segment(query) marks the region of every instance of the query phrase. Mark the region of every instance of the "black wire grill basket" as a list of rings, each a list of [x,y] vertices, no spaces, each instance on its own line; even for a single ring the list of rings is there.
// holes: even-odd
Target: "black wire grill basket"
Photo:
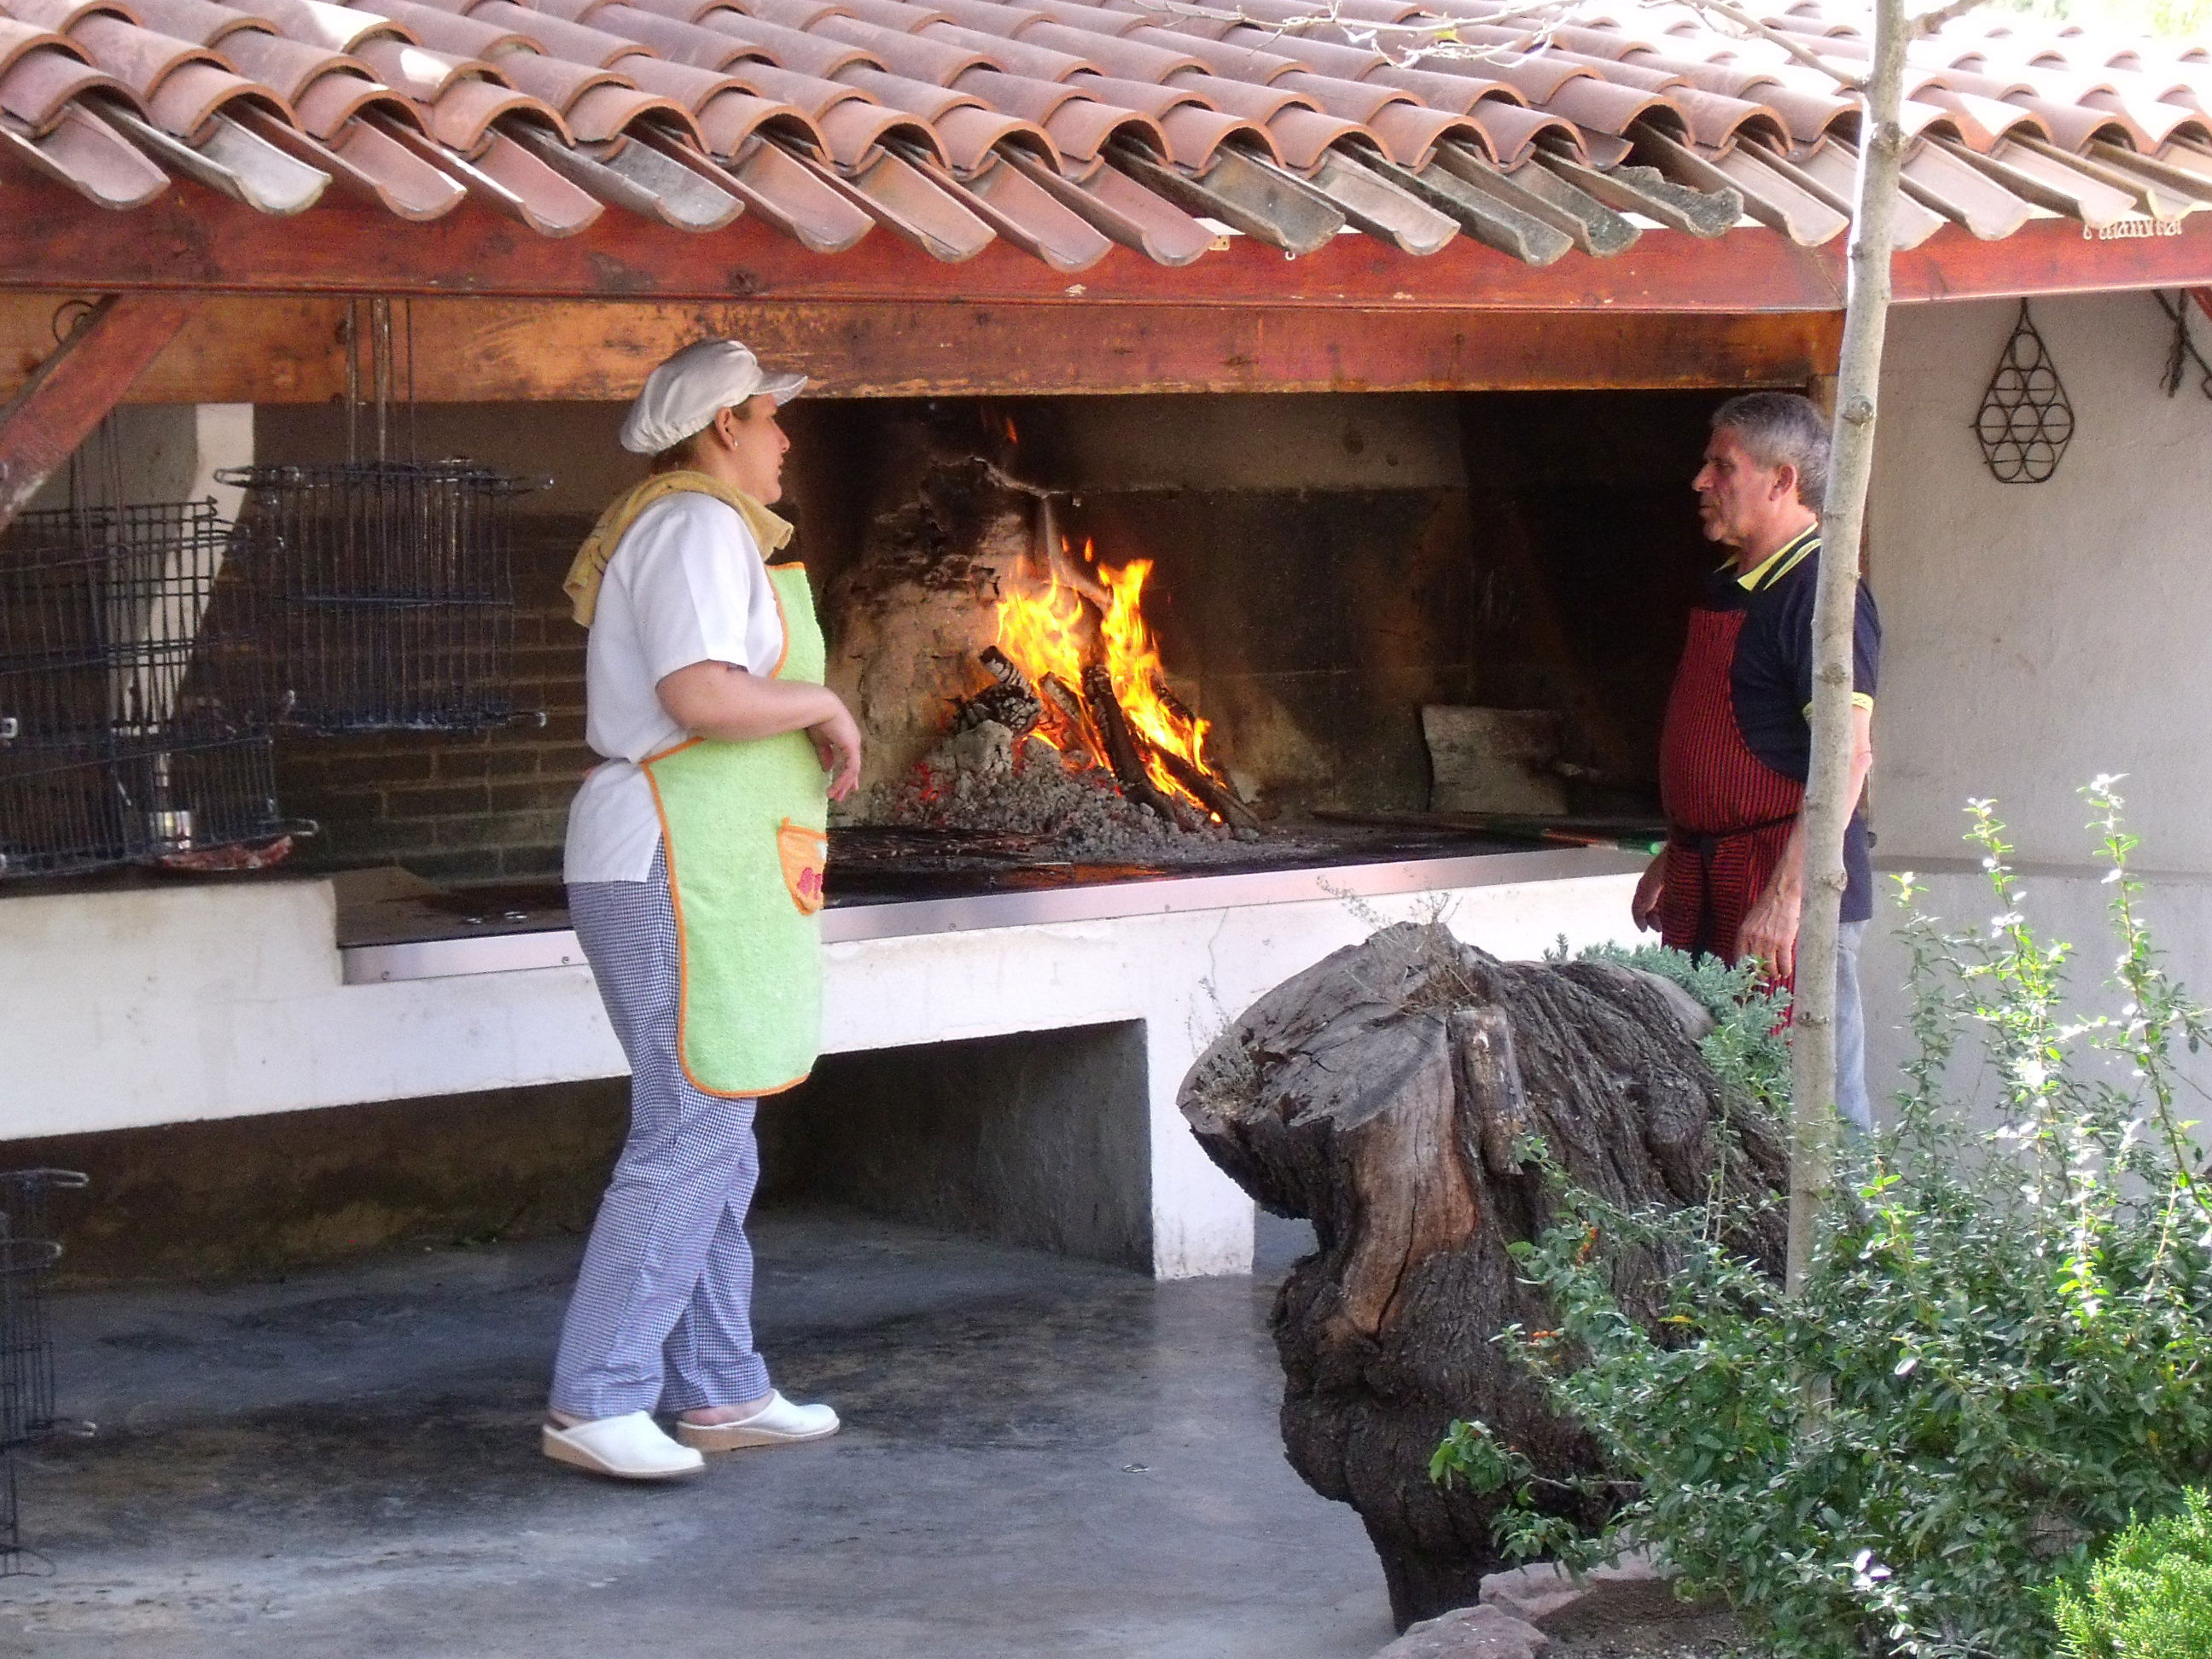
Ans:
[[[51,1570],[45,1559],[21,1544],[13,1449],[65,1428],[84,1428],[65,1423],[56,1415],[53,1344],[45,1293],[45,1277],[62,1252],[49,1226],[48,1198],[54,1192],[82,1189],[88,1179],[81,1173],[48,1169],[0,1172],[0,1577]]]
[[[471,731],[497,726],[518,717],[512,687],[516,605],[514,580],[514,500],[547,483],[465,462],[362,461],[314,465],[256,467],[221,473],[220,480],[246,490],[236,544],[251,574],[282,717],[287,725],[324,734],[383,730]]]
[[[211,501],[92,507],[21,514],[0,539],[0,878],[73,872],[121,862],[270,839],[287,830],[276,811],[269,734],[272,698],[256,632],[255,597],[231,550],[230,528]]]
[[[175,729],[148,738],[96,742],[76,748],[0,750],[0,879],[61,875],[269,841],[303,827],[282,817],[276,802],[272,746],[266,734],[200,732]]]

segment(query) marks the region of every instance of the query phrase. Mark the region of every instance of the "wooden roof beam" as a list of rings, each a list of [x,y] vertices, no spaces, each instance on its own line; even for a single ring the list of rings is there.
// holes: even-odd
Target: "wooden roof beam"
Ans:
[[[94,304],[77,327],[35,368],[0,414],[0,530],[8,525],[124,397],[143,370],[168,346],[201,303],[196,296],[169,294],[110,295]]]
[[[807,372],[818,395],[854,397],[1224,392],[1523,390],[1788,386],[1832,364],[1836,313],[1804,312],[1739,315],[1525,312],[1487,314],[1369,307],[1241,308],[1121,304],[1097,307],[1075,329],[1058,307],[808,301],[707,305],[660,302],[419,300],[409,301],[416,396],[422,403],[622,400],[634,396],[649,369],[679,345],[710,334],[744,337],[764,357]],[[343,395],[345,362],[337,329],[347,302],[335,298],[211,298],[132,388],[131,401],[318,404]],[[0,397],[46,330],[58,296],[0,295]]]

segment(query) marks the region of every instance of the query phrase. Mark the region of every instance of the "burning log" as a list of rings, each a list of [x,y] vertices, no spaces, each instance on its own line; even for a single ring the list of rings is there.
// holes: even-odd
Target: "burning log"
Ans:
[[[1091,718],[1079,691],[1056,675],[1046,673],[1038,683],[1037,690],[1048,712],[1042,724],[1047,734],[1066,754],[1080,754],[1082,764],[1088,765],[1092,757],[1103,754],[1103,742],[1093,727]]]
[[[1045,713],[1038,696],[1019,668],[995,646],[983,648],[977,659],[993,677],[994,684],[966,700],[958,708],[950,730],[955,735],[987,722],[996,722],[1012,732],[1016,744],[1036,727]]]
[[[1231,830],[1257,835],[1261,823],[1256,814],[1230,790],[1198,765],[1171,751],[1156,745],[1150,750],[1180,787],[1196,797],[1204,805]]]
[[[1194,795],[1232,830],[1258,835],[1261,819],[1227,785],[1207,771],[1204,766],[1155,745],[1152,750],[1181,787]],[[1196,729],[1196,719],[1164,685],[1155,688],[1162,702],[1186,729]]]
[[[1167,821],[1194,832],[1200,827],[1195,815],[1153,784],[1144,764],[1139,742],[1116,696],[1107,669],[1096,664],[1084,669],[1081,690],[1092,723],[1103,740],[1108,763],[1124,794],[1152,809]]]
[[[1718,1175],[1724,1198],[1768,1204],[1744,1251],[1779,1277],[1785,1239],[1778,1199],[1788,1166],[1778,1125],[1729,1099],[1696,1046],[1711,1019],[1677,988],[1612,963],[1504,963],[1459,941],[1440,925],[1400,924],[1334,955],[1265,995],[1203,1054],[1181,1088],[1179,1107],[1210,1158],[1268,1211],[1313,1220],[1319,1249],[1294,1265],[1271,1317],[1286,1382],[1280,1419],[1289,1462],[1318,1492],[1355,1507],[1379,1555],[1399,1626],[1474,1601],[1480,1577],[1502,1565],[1490,1526],[1508,1495],[1433,1484],[1428,1460],[1454,1418],[1481,1419],[1554,1480],[1599,1471],[1598,1450],[1575,1425],[1552,1413],[1540,1387],[1492,1338],[1506,1324],[1551,1328],[1558,1319],[1509,1253],[1547,1228],[1552,1208],[1542,1173],[1523,1161],[1526,1133],[1538,1133],[1571,1180],[1623,1209],[1702,1204]],[[1666,1303],[1667,1262],[1643,1254],[1617,1269],[1623,1303],[1652,1329]],[[1597,1502],[1560,1492],[1556,1507],[1584,1524],[1600,1518]]]

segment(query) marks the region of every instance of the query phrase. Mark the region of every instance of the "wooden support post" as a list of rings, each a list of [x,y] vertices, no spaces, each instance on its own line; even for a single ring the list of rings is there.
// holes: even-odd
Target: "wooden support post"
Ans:
[[[33,372],[18,395],[0,410],[0,530],[5,527],[120,400],[142,372],[176,335],[200,303],[194,296],[154,293],[106,297],[95,305],[76,329]]]

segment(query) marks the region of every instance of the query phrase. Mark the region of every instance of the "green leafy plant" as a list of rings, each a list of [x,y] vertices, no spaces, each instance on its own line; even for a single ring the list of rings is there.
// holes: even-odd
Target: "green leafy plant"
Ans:
[[[2185,1494],[2183,1511],[2126,1528],[2100,1557],[2081,1588],[2061,1582],[2051,1593],[2051,1609],[2070,1659],[2212,1659],[2212,1494],[2194,1489]]]
[[[1607,942],[1574,952],[1574,959],[1606,961],[1646,972],[1680,986],[1715,1018],[1715,1029],[1699,1044],[1705,1063],[1740,1101],[1784,1117],[1790,1096],[1790,1060],[1784,1030],[1790,1000],[1787,993],[1773,989],[1755,962],[1730,966],[1712,956],[1697,957],[1656,944],[1626,948]],[[1547,959],[1567,961],[1570,948],[1563,937]]]
[[[1971,810],[1998,913],[1984,931],[1951,932],[1917,910],[1921,890],[1903,877],[1916,1045],[1893,1127],[1847,1151],[1849,1189],[1827,1214],[1802,1293],[1795,1297],[1728,1247],[1732,1218],[1717,1209],[1625,1213],[1572,1189],[1559,1196],[1553,1224],[1520,1259],[1557,1308],[1556,1329],[1502,1335],[1607,1450],[1614,1476],[1635,1484],[1605,1537],[1577,1541],[1581,1559],[1644,1542],[1661,1548],[1688,1592],[1723,1595],[1786,1659],[2040,1659],[2057,1640],[2041,1586],[2082,1573],[2096,1546],[2212,1470],[2212,1197],[2180,1106],[2180,1056],[2212,1034],[2212,1022],[2166,975],[2143,925],[2112,780],[2087,790],[2110,875],[2117,1008],[2085,1016],[2067,1012],[2064,945],[2044,944],[2027,926],[2001,826],[1987,802]],[[1613,1291],[1617,1263],[1642,1249],[1670,1263],[1668,1304],[1650,1328],[1627,1316]],[[1995,1065],[2002,1123],[1981,1133],[1948,1081],[1954,1059],[1978,1046]],[[1438,1461],[1453,1475],[1468,1437],[1456,1425]],[[1509,1521],[1498,1531],[1509,1551],[1541,1540]]]

